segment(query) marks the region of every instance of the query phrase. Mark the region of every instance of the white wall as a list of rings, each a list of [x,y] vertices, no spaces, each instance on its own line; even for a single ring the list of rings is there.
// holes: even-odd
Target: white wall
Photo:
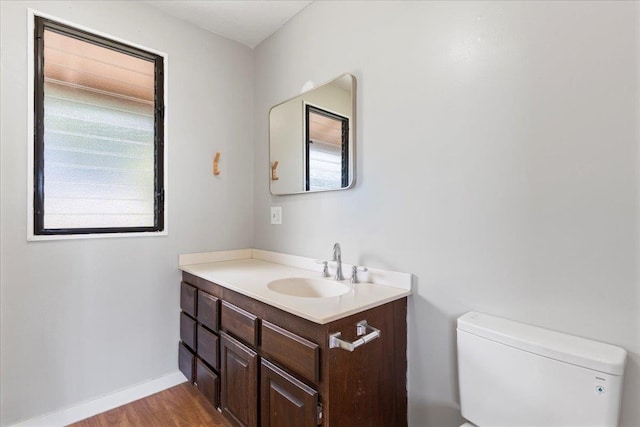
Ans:
[[[106,1],[102,2],[1,2],[1,143],[0,147],[1,195],[1,306],[1,330],[0,425],[5,425],[56,410],[177,370],[179,290],[178,254],[216,249],[244,248],[252,246],[252,168],[253,52],[247,48],[170,17],[143,3]],[[26,243],[27,106],[27,6],[168,54],[169,206],[169,236]],[[221,151],[220,177],[211,175],[213,154]]]
[[[639,123],[639,5],[633,2],[315,2],[255,50],[255,247],[312,257],[329,257],[333,242],[341,241],[346,262],[410,272],[416,275],[416,292],[409,300],[409,389],[410,423],[414,426],[457,426],[460,422],[456,381],[455,318],[468,310],[481,311],[619,345],[629,350],[621,425],[640,426],[640,290],[638,278]],[[273,197],[268,192],[268,108],[298,93],[306,80],[321,82],[345,72],[354,73],[358,80],[358,185],[350,191]],[[270,205],[283,206],[283,225],[269,225]]]

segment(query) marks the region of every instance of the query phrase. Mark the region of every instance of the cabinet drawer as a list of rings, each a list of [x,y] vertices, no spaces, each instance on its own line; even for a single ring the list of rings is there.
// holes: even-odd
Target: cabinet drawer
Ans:
[[[180,318],[180,337],[184,344],[185,344],[193,350],[197,350],[196,327],[196,321],[182,311]]]
[[[179,343],[179,369],[187,378],[189,382],[193,382],[195,377],[195,356],[183,343]]]
[[[219,341],[218,336],[205,328],[201,325],[197,325],[197,333],[198,355],[202,359],[215,369],[219,369],[218,359],[219,349]]]
[[[315,383],[319,382],[319,347],[318,345],[269,322],[262,321],[262,338],[261,349],[267,354],[269,359],[277,362],[292,371]]]
[[[215,372],[208,368],[202,360],[196,358],[196,386],[209,402],[211,402],[215,407],[219,407],[219,379]]]
[[[182,281],[181,285],[180,306],[182,311],[186,313],[195,318],[197,313],[196,314],[197,306],[197,288],[186,283]]]
[[[218,306],[218,298],[199,290],[197,300],[197,320],[206,327],[214,331],[218,331]]]
[[[244,341],[253,347],[257,347],[258,341],[258,321],[257,317],[250,313],[224,301],[222,301],[221,316],[221,327],[236,337]]]

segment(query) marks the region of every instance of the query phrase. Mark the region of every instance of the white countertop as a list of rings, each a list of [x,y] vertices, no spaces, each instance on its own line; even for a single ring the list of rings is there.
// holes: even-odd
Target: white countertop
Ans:
[[[180,269],[196,276],[316,323],[323,324],[411,295],[411,275],[407,273],[399,273],[373,269],[365,275],[365,280],[374,281],[377,277],[380,282],[396,281],[392,284],[378,284],[363,282],[352,285],[348,279],[342,282],[351,288],[348,292],[339,296],[316,298],[290,296],[270,290],[266,285],[273,280],[296,277],[305,278],[320,278],[321,268],[314,265],[313,260],[284,254],[250,249],[242,250],[183,255],[180,258]],[[344,264],[345,277],[350,270],[349,264]],[[300,268],[300,266],[312,267],[317,269]]]

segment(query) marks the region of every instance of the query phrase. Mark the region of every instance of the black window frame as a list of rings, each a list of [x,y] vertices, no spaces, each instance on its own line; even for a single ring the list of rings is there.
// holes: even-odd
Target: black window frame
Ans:
[[[341,138],[342,142],[341,149],[341,186],[335,190],[348,188],[349,184],[349,125],[349,118],[323,109],[309,104],[305,103],[305,191],[310,191],[310,164],[309,160],[310,150],[310,146],[313,142],[310,140],[309,121],[310,113],[318,114],[341,122]],[[316,191],[331,191],[329,190],[313,190]]]
[[[34,158],[33,231],[34,235],[72,235],[160,232],[165,230],[164,164],[164,57],[142,49],[39,16],[35,16],[34,30]],[[154,226],[120,227],[68,228],[44,228],[44,201],[45,193],[44,170],[44,29],[142,59],[154,62],[154,222]]]

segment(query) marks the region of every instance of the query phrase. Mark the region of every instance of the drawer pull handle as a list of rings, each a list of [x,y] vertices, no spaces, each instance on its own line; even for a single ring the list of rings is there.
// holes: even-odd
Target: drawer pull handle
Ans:
[[[369,325],[366,320],[364,320],[357,323],[356,326],[357,335],[359,338],[352,342],[345,341],[341,339],[341,334],[340,332],[329,334],[329,348],[340,348],[352,352],[357,348],[375,339],[380,337],[381,333],[380,330]]]

